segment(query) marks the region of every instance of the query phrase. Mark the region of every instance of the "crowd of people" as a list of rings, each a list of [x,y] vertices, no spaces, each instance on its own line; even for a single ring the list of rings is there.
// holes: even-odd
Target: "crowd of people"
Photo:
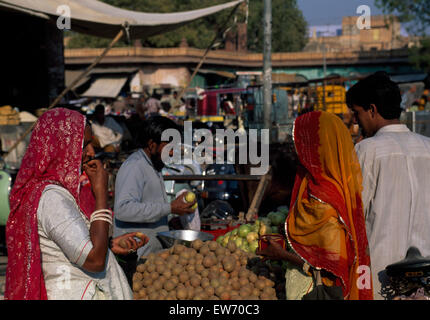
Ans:
[[[430,138],[413,133],[399,121],[402,99],[399,88],[385,73],[376,73],[360,81],[348,90],[346,99],[355,121],[361,128],[364,139],[354,145],[351,133],[339,117],[325,111],[310,111],[298,116],[294,123],[293,137],[297,170],[285,230],[288,246],[287,251],[274,241],[265,249],[256,252],[267,259],[288,261],[286,280],[286,299],[317,299],[318,284],[324,284],[326,298],[356,300],[384,299],[383,288],[387,285],[386,266],[403,259],[409,247],[417,247],[424,256],[430,255],[430,213],[430,197],[426,196],[430,181],[426,176],[430,169]],[[161,140],[163,130],[179,128],[175,122],[154,112],[160,106],[154,100],[147,106],[151,116],[140,126],[139,135],[140,146],[122,165],[117,176],[113,211],[106,205],[107,177],[101,161],[95,158],[94,144],[115,147],[115,140],[106,145],[101,138],[94,138],[99,126],[109,127],[117,138],[122,133],[100,113],[91,123],[77,111],[59,108],[45,112],[37,122],[10,197],[11,210],[6,230],[8,253],[5,299],[132,299],[131,278],[139,258],[163,249],[156,236],[157,232],[168,230],[167,216],[172,213],[182,216],[192,214],[194,202],[186,203],[181,195],[169,203],[161,173],[164,164],[160,156],[167,143]],[[70,283],[64,284],[64,272],[68,272]]]

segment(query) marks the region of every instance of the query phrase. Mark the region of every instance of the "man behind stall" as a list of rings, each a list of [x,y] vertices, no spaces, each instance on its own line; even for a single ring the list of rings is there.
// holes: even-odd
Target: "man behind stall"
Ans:
[[[161,156],[163,148],[169,143],[160,141],[163,131],[169,129],[178,129],[176,123],[169,119],[161,116],[154,116],[143,123],[141,135],[142,148],[132,154],[122,165],[116,177],[114,210],[115,214],[114,235],[119,235],[133,231],[139,231],[147,235],[150,239],[147,245],[139,249],[137,253],[138,257],[161,250],[162,246],[156,236],[158,232],[168,231],[168,217],[170,213],[181,215],[189,214],[195,212],[191,207],[196,203],[185,203],[183,194],[169,204],[161,172],[164,165]]]
[[[120,152],[120,145],[123,137],[124,131],[122,127],[111,117],[105,117],[105,108],[103,104],[98,104],[95,108],[94,117],[91,126],[93,133],[93,139],[95,148],[99,149],[100,148],[107,152]]]

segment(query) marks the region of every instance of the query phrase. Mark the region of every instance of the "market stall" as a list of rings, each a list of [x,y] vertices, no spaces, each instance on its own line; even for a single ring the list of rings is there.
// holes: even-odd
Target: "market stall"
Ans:
[[[191,180],[196,179],[217,179],[260,180],[259,186],[247,214],[240,215],[238,219],[229,219],[217,225],[216,221],[211,222],[218,227],[208,230],[202,221],[202,230],[198,231],[186,230],[178,230],[160,233],[158,237],[163,245],[164,250],[141,257],[133,277],[132,289],[136,300],[272,300],[285,299],[285,272],[286,264],[275,261],[265,261],[256,254],[257,249],[264,249],[270,239],[274,240],[286,248],[284,224],[288,211],[288,207],[280,207],[277,212],[271,212],[265,217],[258,217],[258,208],[270,175],[264,176],[257,176],[234,175],[230,176],[172,176],[167,179]]]

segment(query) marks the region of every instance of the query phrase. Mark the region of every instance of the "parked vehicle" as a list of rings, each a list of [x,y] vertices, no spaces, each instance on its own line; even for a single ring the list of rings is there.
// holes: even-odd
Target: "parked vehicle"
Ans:
[[[390,283],[388,287],[383,289],[384,292],[388,299],[403,300],[408,300],[412,299],[421,300],[430,300],[430,257],[423,257],[420,252],[415,246],[408,249],[405,259],[386,267],[386,272],[390,279]]]
[[[203,182],[203,190],[205,194],[204,205],[206,208],[212,201],[221,200],[227,202],[231,206],[233,210],[233,214],[237,216],[243,203],[240,200],[240,190],[239,185],[237,181],[212,180],[208,180]],[[232,175],[236,174],[233,164],[210,164],[204,171],[204,175]]]

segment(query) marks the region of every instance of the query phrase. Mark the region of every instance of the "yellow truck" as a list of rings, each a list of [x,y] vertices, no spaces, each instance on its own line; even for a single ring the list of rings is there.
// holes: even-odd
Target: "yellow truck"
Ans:
[[[345,98],[346,90],[344,86],[338,85],[328,85],[324,86],[317,86],[315,89],[315,98],[314,110],[318,110],[325,111],[337,114],[343,114],[348,112],[348,108],[345,102]]]

